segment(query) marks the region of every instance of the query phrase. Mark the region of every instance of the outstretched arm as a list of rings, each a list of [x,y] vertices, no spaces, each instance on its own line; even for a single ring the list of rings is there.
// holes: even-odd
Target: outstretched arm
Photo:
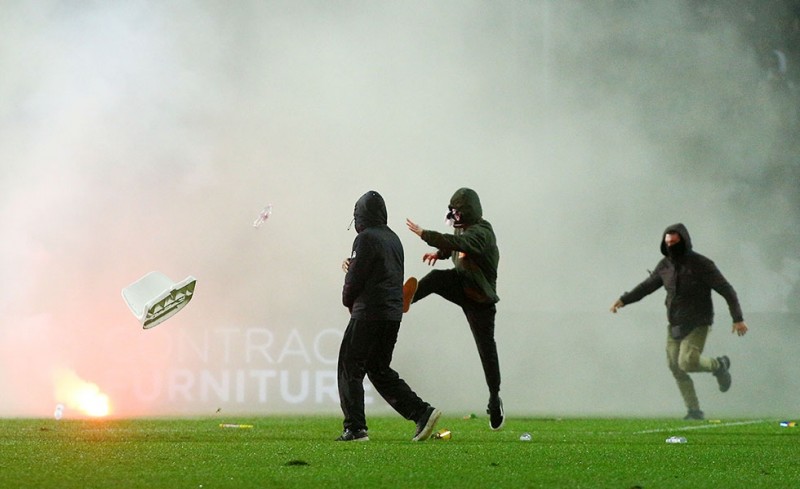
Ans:
[[[438,260],[443,257],[441,256],[439,251],[433,253],[425,253],[423,256],[423,261],[431,266],[435,265]],[[420,226],[414,222],[407,218],[406,222],[408,229],[421,238],[424,231],[424,229]]]
[[[708,260],[706,263],[707,267],[704,274],[705,279],[711,288],[721,295],[727,302],[733,322],[732,329],[732,333],[736,333],[739,336],[744,336],[748,330],[748,328],[744,320],[737,294],[734,289],[712,261]]]
[[[420,237],[422,236],[423,228],[409,219],[407,217],[406,222],[407,226],[409,230],[410,230],[415,234]]]
[[[649,274],[648,278],[639,284],[630,292],[625,293],[613,303],[610,309],[611,313],[616,313],[620,308],[638,301],[650,294],[662,286],[663,282],[657,270]]]

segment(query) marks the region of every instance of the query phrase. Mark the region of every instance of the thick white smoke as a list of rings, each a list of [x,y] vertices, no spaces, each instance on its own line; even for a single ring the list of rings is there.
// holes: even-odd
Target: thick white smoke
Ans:
[[[773,318],[790,311],[800,269],[795,253],[796,197],[780,185],[771,190],[758,186],[774,161],[782,123],[754,53],[729,22],[698,27],[681,2],[639,2],[632,6],[542,0],[527,2],[184,2],[107,4],[48,2],[11,5],[0,23],[0,125],[0,227],[0,301],[1,415],[48,415],[56,401],[52,372],[66,367],[109,393],[116,414],[203,413],[219,408],[251,412],[337,412],[329,377],[347,315],[340,303],[341,260],[349,254],[353,231],[346,230],[355,200],[368,189],[385,196],[391,225],[404,241],[407,274],[422,277],[424,244],[404,228],[405,217],[441,231],[449,195],[460,186],[472,187],[481,195],[486,218],[494,224],[501,248],[497,331],[507,410],[513,413],[652,415],[683,410],[663,357],[663,292],[614,316],[606,311],[614,298],[640,281],[658,260],[658,238],[668,223],[685,222],[699,251],[713,258],[738,290],[752,334],[744,339],[729,337],[726,305],[716,298],[718,325],[708,342],[708,354],[731,354],[735,388],[722,398],[709,376],[697,381],[705,409],[730,414],[777,412],[798,402],[773,379],[797,377],[774,352],[776,341],[794,333]],[[424,398],[450,412],[481,411],[487,395],[474,346],[461,311],[436,297],[417,304],[403,322],[394,366]],[[194,300],[181,313],[152,331],[141,331],[119,295],[121,289],[153,269],[179,280],[190,274],[199,279]],[[268,202],[275,207],[269,221],[258,230],[249,225]]]

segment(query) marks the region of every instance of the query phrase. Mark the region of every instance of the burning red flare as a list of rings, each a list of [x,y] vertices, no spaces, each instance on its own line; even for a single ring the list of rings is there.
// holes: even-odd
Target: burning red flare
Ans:
[[[100,391],[97,385],[82,379],[74,372],[68,369],[59,369],[54,374],[55,397],[58,402],[62,403],[67,407],[81,412],[92,417],[103,417],[109,415],[111,411],[110,402],[108,396]]]

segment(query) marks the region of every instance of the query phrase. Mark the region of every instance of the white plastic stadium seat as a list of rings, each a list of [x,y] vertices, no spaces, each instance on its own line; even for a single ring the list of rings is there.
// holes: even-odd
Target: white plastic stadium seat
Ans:
[[[196,279],[190,275],[181,282],[175,283],[162,273],[153,271],[149,273],[137,281],[122,290],[122,295],[131,310],[145,329],[151,328],[171,317],[188,304],[194,294]]]

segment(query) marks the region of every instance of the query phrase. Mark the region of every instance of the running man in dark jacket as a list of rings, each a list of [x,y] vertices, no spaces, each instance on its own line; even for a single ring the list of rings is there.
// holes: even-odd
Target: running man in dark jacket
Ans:
[[[403,247],[398,237],[387,225],[387,211],[383,198],[375,190],[364,194],[354,205],[354,222],[357,235],[353,243],[350,257],[341,266],[346,273],[342,294],[342,303],[350,310],[351,318],[343,336],[338,359],[338,386],[341,407],[344,415],[343,434],[336,441],[369,441],[365,415],[363,381],[366,374],[377,391],[399,414],[417,425],[413,441],[422,441],[429,438],[441,414],[439,410],[422,400],[390,366],[402,318],[404,261]]]
[[[501,378],[496,344],[494,334],[495,326],[496,304],[499,300],[496,290],[499,253],[492,225],[482,217],[482,208],[478,194],[470,188],[461,188],[455,192],[450,201],[448,217],[455,229],[452,235],[424,229],[407,218],[407,227],[429,245],[438,248],[436,252],[423,254],[423,261],[432,266],[440,259],[452,258],[455,268],[447,270],[434,270],[418,281],[412,277],[404,285],[404,311],[408,310],[411,303],[416,302],[434,293],[461,307],[466,317],[475,340],[490,395],[487,412],[490,417],[490,428],[497,431],[504,426],[504,413],[502,401],[499,395]]]
[[[631,291],[624,294],[611,305],[611,312],[615,313],[624,306],[638,301],[663,286],[667,293],[665,304],[667,309],[668,326],[666,350],[669,368],[675,378],[688,411],[685,419],[704,419],[701,409],[689,372],[711,372],[717,379],[720,391],[726,392],[731,386],[730,361],[727,356],[713,358],[701,356],[714,316],[711,290],[717,291],[726,301],[733,321],[732,331],[742,337],[748,329],[744,321],[736,292],[717,268],[713,261],[693,251],[691,239],[687,228],[679,223],[665,228],[660,245],[661,252],[664,256],[649,277]]]

